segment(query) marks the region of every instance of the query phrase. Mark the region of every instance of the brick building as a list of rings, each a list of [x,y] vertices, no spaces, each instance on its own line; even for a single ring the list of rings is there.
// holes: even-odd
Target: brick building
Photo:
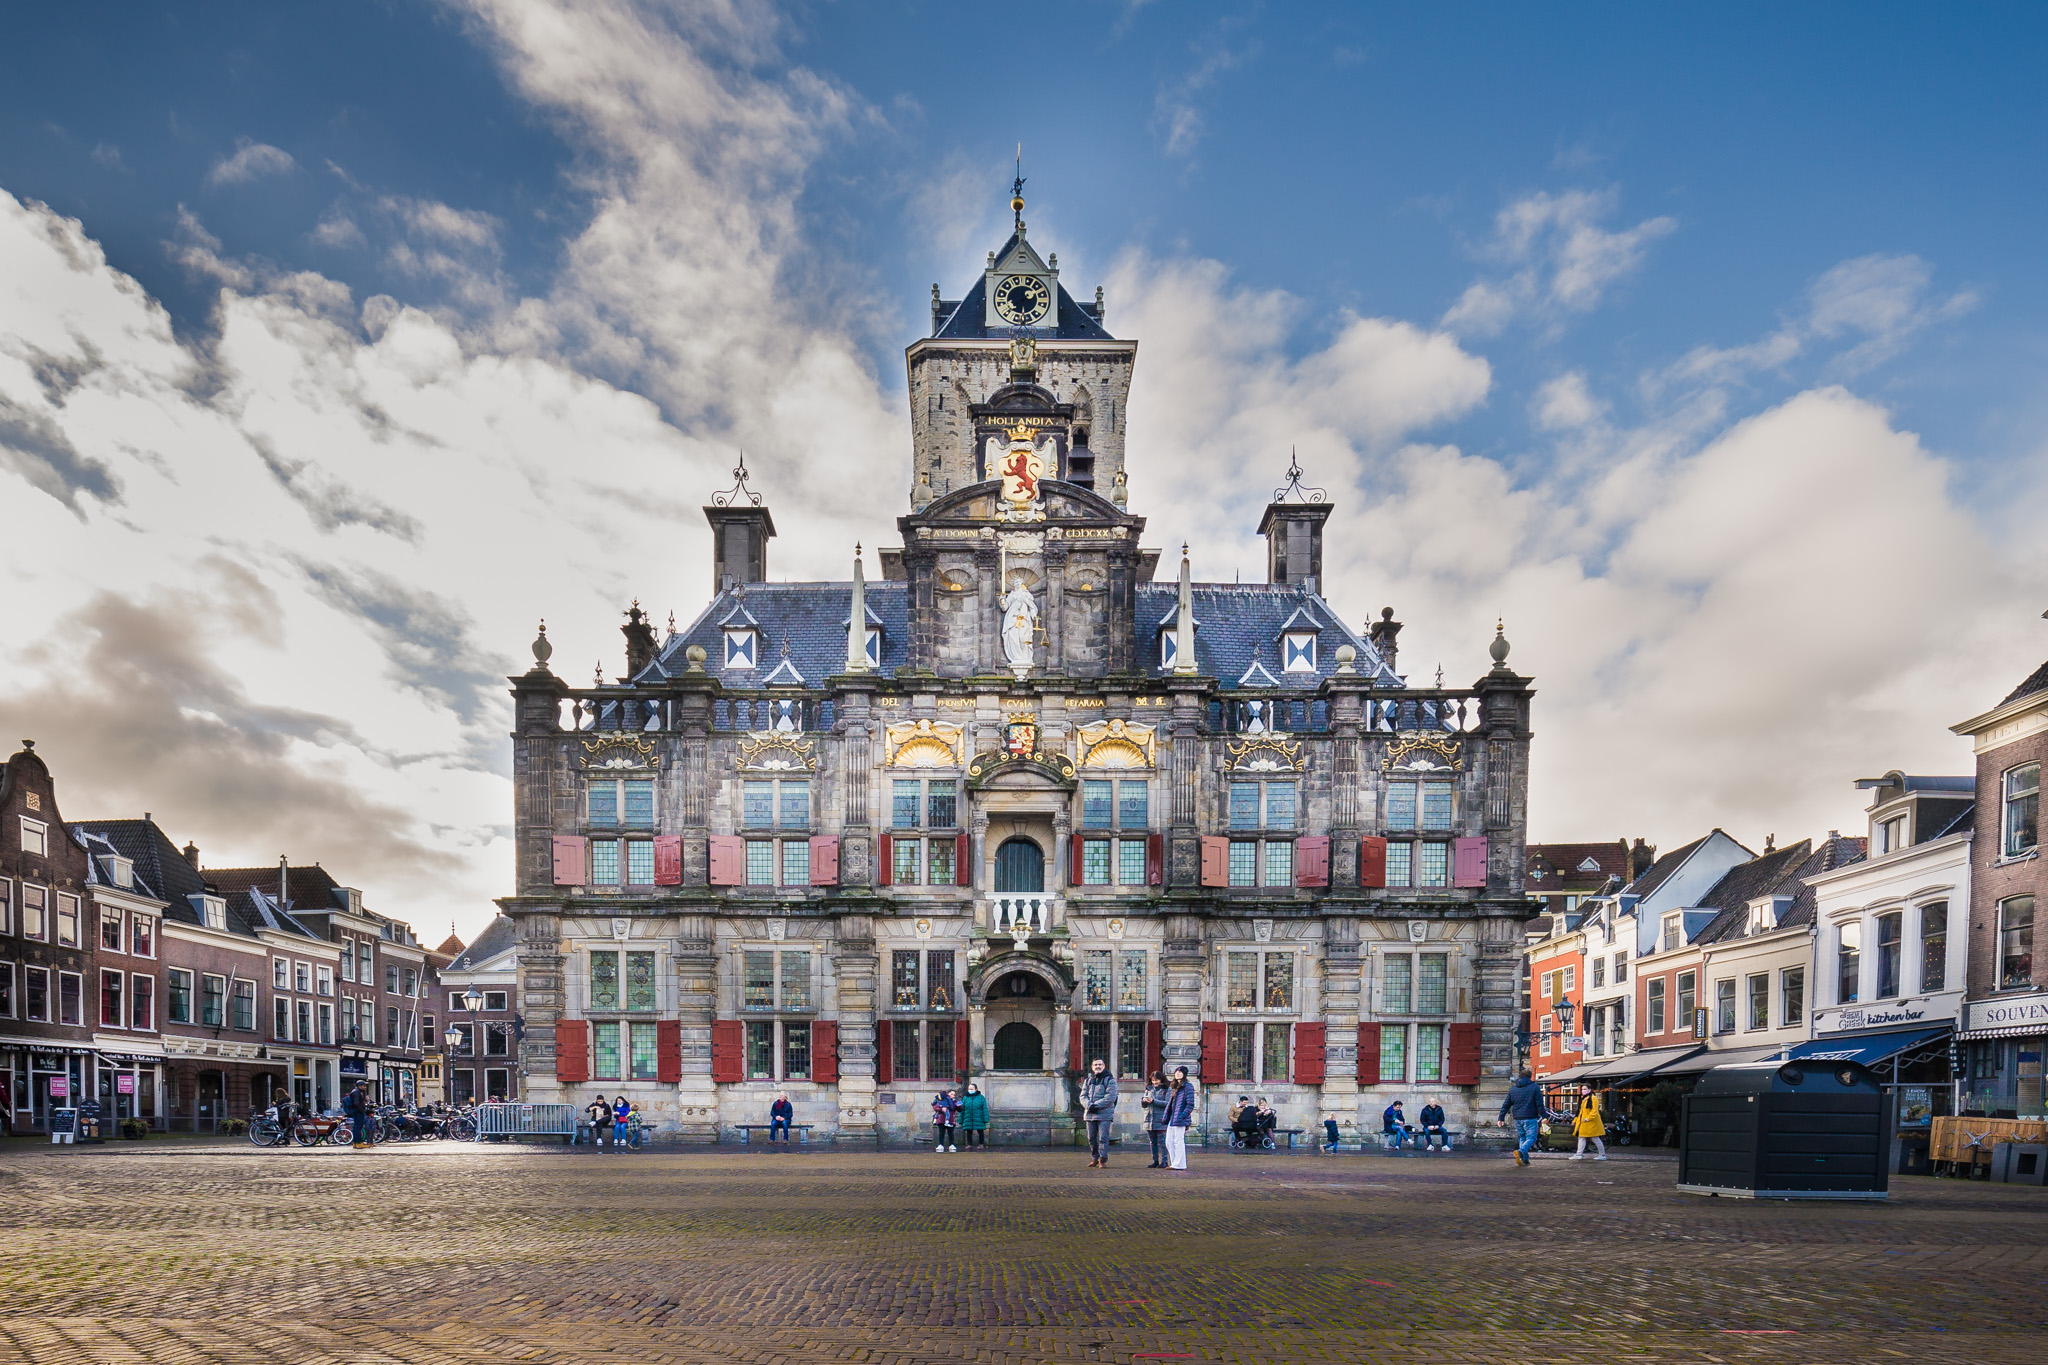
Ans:
[[[1,1100],[13,1131],[45,1131],[50,1107],[69,1107],[82,1095],[98,1095],[98,1057],[94,1026],[99,1016],[98,979],[95,957],[98,929],[89,916],[90,859],[84,847],[69,834],[59,812],[54,779],[30,740],[0,770],[0,1081],[7,1089]]]
[[[1531,693],[1497,634],[1490,667],[1470,688],[1410,686],[1399,671],[1392,609],[1361,634],[1322,596],[1322,545],[1334,506],[1291,474],[1261,516],[1269,569],[1264,584],[1195,583],[1190,553],[1160,582],[1122,461],[1134,343],[1108,334],[1101,304],[1077,305],[1027,239],[1018,227],[958,304],[935,296],[933,334],[910,346],[912,497],[875,580],[795,584],[769,581],[770,511],[743,481],[713,501],[713,600],[689,627],[661,638],[636,604],[626,615],[626,667],[616,682],[574,688],[550,672],[545,634],[514,687],[517,886],[500,903],[514,926],[524,1095],[539,1100],[621,1090],[690,1137],[761,1118],[779,1088],[823,1131],[903,1133],[921,1126],[934,1090],[977,1079],[1002,1125],[1057,1135],[1073,1122],[1075,1073],[1098,1056],[1126,1077],[1181,1063],[1208,1081],[1209,1124],[1235,1092],[1268,1094],[1291,1127],[1332,1119],[1372,1128],[1389,1098],[1437,1097],[1457,1121],[1490,1116],[1515,1055]]]
[[[520,1029],[517,990],[518,949],[513,922],[501,913],[439,974],[448,1025],[444,1032],[455,1035],[453,1046],[445,1046],[443,1097],[454,1103],[493,1098],[517,1100],[523,1096],[517,1047]],[[478,1009],[469,1008],[470,995],[475,994]]]
[[[2048,894],[2040,847],[2040,778],[2048,753],[2048,663],[2016,686],[1997,707],[1952,728],[1972,740],[1976,758],[1974,820],[1970,859],[1967,991],[1959,1036],[1967,1044],[1965,1103],[1986,1112],[2009,1111],[2028,1118],[2048,1112],[2043,1090],[2043,1059],[2048,1053],[2048,977],[2033,960],[2039,901]]]

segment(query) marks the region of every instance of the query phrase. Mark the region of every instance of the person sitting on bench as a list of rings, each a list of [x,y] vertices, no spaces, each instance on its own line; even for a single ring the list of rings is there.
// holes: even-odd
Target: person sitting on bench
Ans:
[[[1259,1098],[1256,1110],[1259,1129],[1259,1145],[1268,1148],[1275,1147],[1274,1134],[1277,1128],[1278,1116],[1265,1096]]]
[[[780,1135],[780,1141],[786,1145],[790,1139],[794,1114],[793,1105],[786,1092],[779,1092],[771,1105],[769,1143],[775,1143]]]
[[[1450,1148],[1450,1139],[1445,1123],[1445,1112],[1441,1105],[1432,1100],[1424,1105],[1419,1114],[1421,1147],[1430,1151],[1435,1144],[1442,1144],[1440,1149],[1447,1152]]]
[[[1237,1104],[1231,1112],[1231,1127],[1235,1145],[1247,1148],[1259,1146],[1260,1129],[1257,1109],[1248,1096],[1240,1096]]]
[[[1397,1099],[1383,1111],[1383,1132],[1389,1140],[1388,1144],[1390,1148],[1398,1151],[1409,1134],[1402,1110],[1402,1102]]]

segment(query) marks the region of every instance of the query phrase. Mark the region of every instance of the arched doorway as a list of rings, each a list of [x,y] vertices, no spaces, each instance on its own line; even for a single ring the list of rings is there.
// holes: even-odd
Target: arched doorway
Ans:
[[[1002,1026],[996,1033],[994,1040],[994,1069],[1002,1071],[1037,1071],[1043,1069],[1043,1040],[1040,1031],[1030,1023],[1015,1020]]]
[[[1035,842],[1020,835],[1004,841],[996,851],[995,888],[997,892],[1023,893],[1044,892],[1044,853]]]

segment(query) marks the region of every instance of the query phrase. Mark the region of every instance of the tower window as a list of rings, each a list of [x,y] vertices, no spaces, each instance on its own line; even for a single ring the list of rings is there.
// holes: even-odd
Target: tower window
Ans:
[[[725,632],[725,668],[751,669],[757,666],[759,659],[759,633],[751,629],[730,629]]]
[[[1290,632],[1282,637],[1283,671],[1312,673],[1317,670],[1316,655],[1316,634],[1312,632]]]

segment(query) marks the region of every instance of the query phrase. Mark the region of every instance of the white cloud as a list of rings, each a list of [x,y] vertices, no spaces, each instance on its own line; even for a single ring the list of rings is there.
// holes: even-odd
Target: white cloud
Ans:
[[[1445,314],[1440,325],[1465,335],[1481,337],[1497,334],[1515,315],[1524,313],[1548,320],[1595,309],[1611,286],[1640,267],[1648,244],[1676,229],[1676,221],[1664,215],[1615,232],[1599,225],[1619,204],[1615,192],[1574,190],[1557,194],[1536,192],[1510,203],[1496,215],[1494,233],[1481,254],[1506,268],[1508,274],[1476,281]]]
[[[1573,430],[1587,426],[1603,416],[1608,404],[1592,396],[1583,373],[1571,371],[1545,383],[1539,389],[1532,407],[1532,418],[1539,429],[1549,431]]]
[[[296,168],[296,161],[280,148],[241,137],[237,139],[235,152],[216,161],[206,177],[208,184],[214,186],[245,183],[268,176],[283,174]]]

